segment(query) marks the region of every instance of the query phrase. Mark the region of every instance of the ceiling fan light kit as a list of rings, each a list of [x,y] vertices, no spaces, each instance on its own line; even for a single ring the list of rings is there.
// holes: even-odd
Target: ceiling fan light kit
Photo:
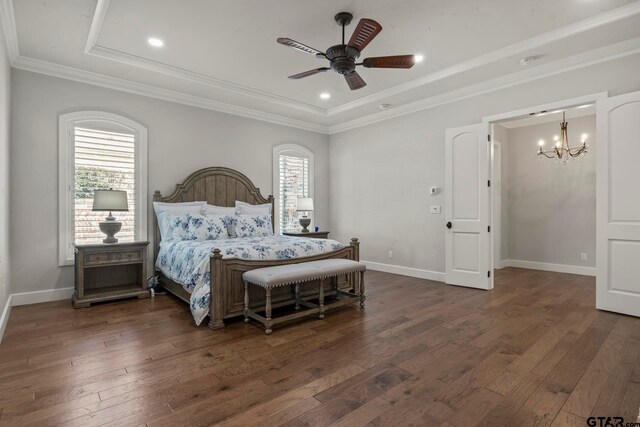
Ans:
[[[331,70],[343,75],[350,89],[355,91],[367,85],[356,70],[357,65],[367,68],[391,68],[404,69],[411,68],[416,62],[414,55],[402,55],[366,58],[360,63],[356,62],[359,58],[363,49],[381,32],[382,26],[372,19],[364,18],[360,20],[349,41],[345,44],[345,27],[349,25],[353,19],[353,14],[346,12],[339,12],[334,18],[336,22],[342,29],[342,43],[330,47],[324,52],[310,47],[289,38],[283,37],[277,39],[278,43],[298,50],[305,53],[314,55],[318,58],[329,60],[329,67],[323,67],[288,76],[292,79],[299,79]]]

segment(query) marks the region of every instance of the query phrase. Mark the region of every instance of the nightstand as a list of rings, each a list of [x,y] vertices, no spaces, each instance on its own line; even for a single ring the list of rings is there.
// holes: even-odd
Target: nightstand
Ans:
[[[328,231],[311,231],[306,233],[300,232],[283,232],[282,234],[287,236],[302,237],[314,238],[327,239],[330,232]]]
[[[146,280],[147,254],[148,241],[139,241],[135,242],[124,242],[112,244],[75,244],[75,292],[72,299],[75,308],[89,307],[93,303],[131,297],[145,298],[149,296]]]

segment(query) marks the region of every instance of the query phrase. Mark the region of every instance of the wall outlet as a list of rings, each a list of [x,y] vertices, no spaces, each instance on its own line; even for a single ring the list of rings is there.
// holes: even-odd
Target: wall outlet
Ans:
[[[587,253],[581,253],[581,260],[583,261],[587,261]]]
[[[433,214],[440,214],[441,212],[441,206],[435,205],[430,207],[430,213]]]
[[[393,251],[389,251],[388,253],[388,257],[391,258],[393,258]]]

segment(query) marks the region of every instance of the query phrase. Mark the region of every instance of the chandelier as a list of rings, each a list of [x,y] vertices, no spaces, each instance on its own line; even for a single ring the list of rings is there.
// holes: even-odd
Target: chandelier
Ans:
[[[544,156],[550,159],[556,159],[565,163],[571,159],[586,154],[588,147],[586,142],[587,138],[587,134],[583,134],[581,140],[582,142],[580,146],[571,148],[569,145],[567,129],[568,125],[565,118],[565,113],[563,110],[563,120],[561,124],[561,131],[560,136],[554,136],[555,145],[553,150],[544,151],[545,140],[541,139],[538,144],[539,145],[538,156]]]

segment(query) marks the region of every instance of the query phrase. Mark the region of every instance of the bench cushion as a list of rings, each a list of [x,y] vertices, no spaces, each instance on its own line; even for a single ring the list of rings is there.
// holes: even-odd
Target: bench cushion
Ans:
[[[291,284],[331,277],[335,277],[342,274],[365,271],[367,266],[359,262],[346,259],[328,259],[322,260],[291,264],[255,269],[243,273],[243,281],[267,288],[276,287]]]

